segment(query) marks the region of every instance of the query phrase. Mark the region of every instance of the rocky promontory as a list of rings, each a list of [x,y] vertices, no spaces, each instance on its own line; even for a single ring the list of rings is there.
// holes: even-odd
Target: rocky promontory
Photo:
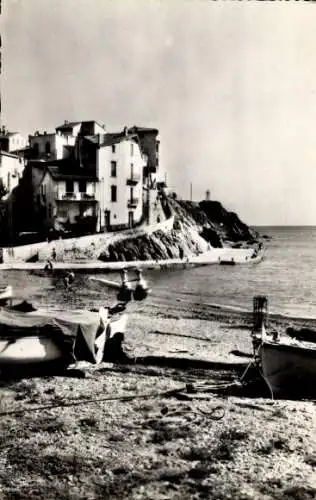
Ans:
[[[163,203],[167,214],[174,217],[174,222],[172,230],[166,232],[162,230],[129,238],[109,244],[107,248],[99,254],[99,259],[106,262],[141,260],[160,260],[176,258],[188,258],[194,255],[198,255],[212,248],[231,247],[246,247],[255,244],[258,240],[259,236],[257,232],[250,228],[240,220],[236,213],[227,211],[219,201],[206,201],[196,202],[177,200],[175,196],[165,196]]]

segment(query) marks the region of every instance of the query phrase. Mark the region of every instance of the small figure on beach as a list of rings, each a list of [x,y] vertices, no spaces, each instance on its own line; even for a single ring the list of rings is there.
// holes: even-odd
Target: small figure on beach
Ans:
[[[147,283],[144,279],[142,275],[141,269],[137,269],[136,272],[137,279],[137,283],[134,292],[134,300],[139,301],[141,301],[147,298],[148,294],[150,291],[149,287]]]
[[[45,265],[44,270],[47,271],[52,272],[53,270],[53,265],[50,259],[48,259]]]
[[[67,290],[71,289],[71,285],[72,285],[75,279],[75,274],[71,271],[69,272],[67,272],[63,279],[63,281],[64,285]]]
[[[52,255],[51,253],[53,261],[56,261],[57,253],[56,255],[56,250],[54,247],[52,250]]]
[[[130,283],[128,279],[128,276],[127,269],[122,269],[121,272],[121,276],[122,284],[120,288],[118,293],[117,298],[120,302],[122,302],[126,303],[131,301],[133,297],[133,291]]]

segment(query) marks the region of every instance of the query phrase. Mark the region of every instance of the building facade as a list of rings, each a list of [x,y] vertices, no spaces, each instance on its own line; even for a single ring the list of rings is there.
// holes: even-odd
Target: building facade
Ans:
[[[118,228],[132,227],[140,222],[143,216],[143,170],[145,163],[145,158],[142,153],[136,136],[128,134],[126,130],[120,134],[109,134],[105,136],[103,143],[100,144],[97,151],[97,176],[99,183],[98,187],[99,215],[99,230],[105,230]]]
[[[10,206],[11,214],[15,231],[37,231],[42,234],[47,234],[51,231],[70,232],[80,234],[120,230],[133,227],[143,222],[152,223],[159,222],[157,213],[157,185],[156,178],[159,165],[159,147],[158,130],[138,127],[125,128],[120,132],[112,133],[106,132],[105,126],[93,121],[66,122],[56,128],[54,133],[50,134],[37,132],[29,138],[30,146],[26,168],[20,183],[14,191]],[[13,189],[13,180],[3,168],[5,184]],[[25,164],[21,164],[21,169],[18,173],[17,183],[22,174]],[[12,160],[14,155],[7,153]],[[18,161],[17,155],[14,161]]]
[[[91,232],[96,232],[97,214],[97,202],[96,191],[97,179],[88,173],[81,173],[67,175],[57,166],[51,166],[46,168],[42,178],[40,182],[34,190],[34,205],[38,213],[41,213],[41,219],[46,230],[52,229],[58,231],[76,231],[80,233]]]
[[[101,125],[94,121],[73,122],[65,121],[63,125],[56,127],[55,132],[51,133],[37,131],[32,135],[29,136],[29,141],[31,152],[30,159],[58,160],[69,157],[70,153],[69,149],[75,146],[76,142],[78,136],[101,134],[105,134],[105,129],[103,125]]]
[[[24,168],[24,161],[22,157],[18,155],[3,151],[0,151],[0,178],[1,184],[7,193],[9,193],[18,185],[19,181],[22,176]]]
[[[129,133],[137,135],[142,153],[146,159],[146,163],[144,167],[143,176],[143,215],[148,224],[152,224],[157,222],[157,218],[161,219],[161,215],[157,216],[157,211],[158,206],[157,197],[157,176],[159,168],[159,152],[160,146],[159,133],[158,129],[134,126],[129,129]]]
[[[27,145],[27,139],[25,138],[17,132],[9,132],[3,127],[0,131],[0,149],[1,151],[10,152],[12,153],[25,148]]]

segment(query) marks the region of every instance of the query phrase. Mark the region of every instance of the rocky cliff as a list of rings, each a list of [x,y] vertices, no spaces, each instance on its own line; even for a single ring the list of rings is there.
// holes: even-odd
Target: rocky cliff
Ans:
[[[167,214],[174,215],[175,221],[172,230],[168,232],[158,231],[153,233],[127,239],[111,244],[98,256],[101,261],[160,260],[174,258],[184,258],[199,254],[213,247],[234,246],[248,246],[254,244],[260,236],[240,220],[237,214],[227,211],[219,202],[211,201],[193,202],[178,200],[171,196],[164,196],[163,203]]]

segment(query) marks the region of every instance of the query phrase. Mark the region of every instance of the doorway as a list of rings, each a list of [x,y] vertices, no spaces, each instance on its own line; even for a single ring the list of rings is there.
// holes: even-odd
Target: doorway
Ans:
[[[105,227],[107,230],[110,229],[110,210],[105,210],[104,215],[104,221]]]
[[[131,228],[134,226],[134,215],[133,211],[129,211],[128,214],[128,227]]]

